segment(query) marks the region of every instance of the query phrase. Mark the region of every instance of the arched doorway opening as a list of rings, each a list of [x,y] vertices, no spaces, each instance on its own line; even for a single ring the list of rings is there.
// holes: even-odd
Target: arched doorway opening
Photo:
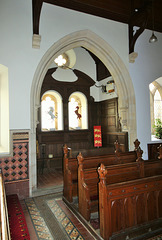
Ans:
[[[129,149],[133,149],[133,142],[136,137],[136,115],[135,98],[133,86],[130,76],[126,67],[120,57],[110,45],[96,34],[89,30],[84,30],[75,32],[64,37],[54,44],[45,54],[42,58],[35,72],[32,85],[31,92],[31,122],[30,145],[30,196],[33,190],[37,189],[36,158],[36,128],[38,121],[38,110],[40,106],[40,93],[42,84],[46,73],[51,63],[51,61],[64,52],[77,47],[83,47],[87,49],[97,56],[105,65],[109,70],[115,80],[118,93],[119,105],[119,111],[121,118],[122,127],[124,131],[128,131],[129,135]]]

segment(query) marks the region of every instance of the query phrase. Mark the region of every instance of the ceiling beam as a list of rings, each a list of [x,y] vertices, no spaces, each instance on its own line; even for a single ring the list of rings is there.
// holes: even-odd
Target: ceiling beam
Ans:
[[[43,3],[43,0],[32,0],[32,9],[33,25],[33,35],[35,34],[39,35],[39,29],[40,15]]]
[[[143,32],[146,29],[147,25],[151,10],[151,0],[147,0],[149,1],[145,1],[142,7],[138,9],[133,9],[132,12],[133,12],[130,18],[129,23],[129,53],[135,52],[134,51],[134,47],[136,42],[138,38]],[[134,27],[138,27],[137,28],[135,31]]]

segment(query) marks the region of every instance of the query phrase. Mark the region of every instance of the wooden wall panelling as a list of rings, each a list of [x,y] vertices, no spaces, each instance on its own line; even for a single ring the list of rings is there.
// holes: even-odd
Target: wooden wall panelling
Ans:
[[[49,69],[45,77],[42,87],[41,92],[41,97],[47,90],[54,90],[58,92],[62,97],[63,105],[63,115],[64,113],[63,121],[64,121],[63,125],[64,130],[58,131],[41,132],[41,107],[38,114],[39,118],[39,123],[37,129],[37,139],[39,144],[46,144],[46,157],[47,159],[49,154],[53,154],[51,161],[52,166],[56,160],[61,167],[63,153],[62,148],[64,144],[67,144],[75,153],[81,149],[89,150],[90,149],[94,149],[93,125],[101,125],[103,142],[103,147],[109,147],[114,150],[114,143],[117,139],[121,143],[126,144],[127,149],[127,133],[118,133],[117,123],[118,119],[118,100],[117,98],[100,102],[94,102],[93,96],[90,96],[90,87],[95,83],[90,77],[83,73],[77,70],[73,70],[78,78],[78,80],[74,82],[61,82],[53,79],[52,75],[57,68],[53,69]],[[69,97],[72,93],[78,91],[80,91],[86,96],[88,104],[88,129],[84,130],[69,130],[68,117],[68,101]],[[40,166],[40,160],[39,163]]]
[[[157,149],[162,143],[158,143],[154,142],[155,143],[150,143],[147,145],[148,149],[148,159],[157,159],[158,157],[158,153]]]
[[[125,146],[125,151],[128,151],[129,148],[128,143],[128,132],[104,132],[102,135],[104,147],[105,145],[108,146],[112,147],[114,146],[114,142],[117,140],[120,144],[124,144]]]
[[[118,100],[117,98],[109,100],[100,102],[101,112],[101,126],[103,126],[103,130],[105,133],[105,131],[109,132],[113,132],[117,131],[117,125],[118,105]]]

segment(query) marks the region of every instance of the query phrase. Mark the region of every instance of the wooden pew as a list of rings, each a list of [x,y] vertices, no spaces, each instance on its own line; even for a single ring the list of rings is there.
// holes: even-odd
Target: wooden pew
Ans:
[[[99,208],[100,228],[100,232],[101,236],[104,240],[108,240],[115,236],[123,234],[123,239],[131,238],[131,234],[136,228],[140,226],[140,233],[143,231],[144,234],[147,228],[148,231],[148,226],[156,226],[157,230],[161,228],[162,220],[162,175],[147,177],[130,181],[107,185],[106,180],[107,170],[103,166],[98,170],[100,179],[99,186]],[[159,224],[160,218],[161,220]]]
[[[73,197],[77,196],[78,187],[77,184],[78,180],[78,176],[77,172],[78,166],[77,159],[75,158],[69,158],[70,148],[68,148],[66,144],[65,144],[63,148],[64,153],[63,162],[63,183],[64,181],[63,194],[64,198],[70,202],[74,201],[73,200]]]
[[[90,220],[91,213],[99,211],[98,210],[98,203],[99,197],[98,188],[99,178],[98,174],[97,167],[93,168],[85,169],[84,170],[80,154],[78,157],[80,162],[79,161],[78,176],[78,208],[81,215],[88,221]],[[107,172],[107,180],[106,178],[107,184],[109,184],[116,183],[140,178],[144,177],[143,164],[144,161],[140,161],[138,162],[134,162],[123,164],[114,165],[106,166]],[[101,166],[103,165],[102,163]]]
[[[63,161],[63,178],[64,184],[63,193],[63,197],[70,202],[72,202],[74,197],[78,196],[78,162],[77,158],[72,158],[68,157],[70,150],[65,143],[63,150],[64,154]],[[114,144],[115,148],[115,152],[112,154],[88,157],[84,158],[84,168],[98,167],[103,161],[105,165],[107,165],[120,163],[134,161],[138,160],[137,150],[137,148],[139,152],[140,146],[139,148],[140,143],[137,139],[134,143],[135,147],[135,150],[133,151],[123,153],[120,148],[120,144],[116,141]]]
[[[98,211],[98,199],[99,201],[98,192],[98,184],[99,180],[97,168],[98,168],[98,164],[93,168],[85,168],[83,158],[80,152],[78,156],[78,161],[79,165],[78,170],[78,206],[80,214],[88,221],[90,220],[91,213]],[[162,174],[162,160],[146,161],[142,160],[141,150],[137,151],[138,161],[134,162],[127,163],[127,158],[126,163],[122,162],[122,164],[113,165],[113,164],[105,166],[106,170],[107,170],[106,181],[107,184],[111,184],[126,181],[134,180],[139,178],[148,177],[156,175]],[[103,166],[103,162],[101,165]]]

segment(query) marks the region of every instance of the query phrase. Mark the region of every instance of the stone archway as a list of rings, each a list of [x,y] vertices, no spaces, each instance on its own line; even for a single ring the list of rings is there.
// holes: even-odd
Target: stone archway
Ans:
[[[31,92],[31,121],[30,150],[30,195],[32,195],[32,190],[37,189],[36,174],[36,128],[38,120],[38,109],[40,106],[40,93],[42,84],[46,73],[51,63],[54,58],[68,50],[72,49],[76,47],[83,47],[87,49],[100,58],[100,59],[110,71],[115,81],[118,93],[119,101],[119,112],[123,129],[124,130],[129,132],[129,148],[132,149],[133,147],[133,142],[136,137],[136,115],[135,98],[133,86],[130,76],[126,67],[120,57],[110,45],[96,34],[89,30],[84,30],[75,32],[64,37],[57,42],[53,44],[50,48],[45,54],[42,58],[35,72],[32,85]]]

